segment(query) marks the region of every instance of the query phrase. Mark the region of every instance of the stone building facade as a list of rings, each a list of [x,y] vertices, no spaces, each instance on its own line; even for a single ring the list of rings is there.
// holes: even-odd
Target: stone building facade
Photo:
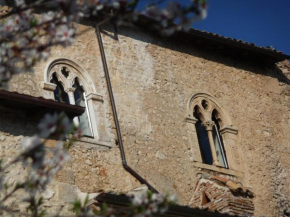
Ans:
[[[158,191],[176,195],[179,204],[193,207],[206,208],[201,200],[208,200],[216,204],[221,200],[209,194],[203,199],[202,182],[222,189],[225,200],[234,201],[238,198],[247,205],[239,207],[238,211],[231,212],[231,206],[236,202],[225,202],[222,210],[213,206],[209,209],[232,214],[262,216],[290,216],[290,148],[289,144],[290,138],[290,68],[287,61],[281,61],[290,57],[278,52],[231,40],[205,33],[193,31],[170,38],[162,38],[154,33],[138,28],[120,27],[116,33],[111,24],[107,24],[102,31],[103,44],[111,79],[127,162],[132,168]],[[55,47],[49,60],[38,63],[33,73],[25,73],[14,76],[6,90],[11,92],[54,100],[54,92],[60,83],[70,104],[80,105],[74,95],[77,88],[81,88],[85,95],[86,118],[77,121],[87,121],[88,134],[75,143],[70,150],[71,160],[62,171],[58,173],[50,186],[43,194],[45,206],[50,213],[57,213],[60,209],[62,214],[68,214],[71,201],[78,197],[84,198],[87,192],[92,198],[102,192],[126,193],[143,185],[123,168],[112,110],[107,87],[101,55],[95,29],[88,25],[76,24],[79,35],[71,47]],[[19,151],[22,138],[35,134],[37,124],[41,117],[40,113],[31,114],[24,109],[11,109],[1,105],[0,124],[0,155],[6,162]],[[22,165],[17,165],[7,173],[8,182],[13,185],[16,177],[24,177]],[[20,195],[8,201],[15,210],[25,211],[25,207],[20,204]],[[208,148],[201,151],[202,137],[198,127],[203,130],[208,139]],[[225,183],[237,183],[241,189],[247,189],[239,195]],[[220,182],[207,177],[216,177],[227,182]],[[48,145],[53,147],[56,141],[50,140]]]

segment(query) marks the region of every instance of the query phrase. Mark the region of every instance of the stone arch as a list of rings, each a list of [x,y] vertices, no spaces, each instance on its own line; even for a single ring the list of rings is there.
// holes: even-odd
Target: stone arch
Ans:
[[[71,88],[73,84],[76,77],[78,77],[80,84],[84,89],[85,93],[96,93],[96,88],[92,79],[88,72],[75,62],[67,58],[59,58],[52,60],[47,66],[44,71],[44,82],[49,84],[53,73],[57,71],[58,78],[64,82],[66,87],[64,88]],[[63,67],[67,67],[69,71],[70,72],[71,72],[67,78],[64,78],[64,77],[60,72]]]
[[[226,111],[225,111],[217,100],[209,94],[207,93],[199,93],[192,95],[188,101],[187,106],[187,117],[190,118],[194,118],[193,113],[196,106],[200,109],[200,113],[202,113],[205,120],[210,120],[212,116],[212,112],[213,113],[215,109],[219,115],[220,122],[220,126],[223,127],[228,126],[232,126],[232,122],[230,117]],[[203,108],[202,102],[205,101],[209,104],[207,108]]]
[[[88,89],[85,84],[85,81],[84,81],[80,78],[77,76],[75,76],[72,80],[71,85],[72,87],[75,83],[77,79],[79,83],[79,84],[82,88],[84,91],[84,92],[88,92]]]
[[[205,121],[205,115],[203,111],[200,107],[199,105],[195,105],[193,111],[193,113],[197,113],[196,114],[201,121]]]
[[[67,89],[69,85],[67,83],[65,79],[57,73],[56,72],[52,72],[54,73],[51,73],[50,77],[48,78],[50,78],[49,82],[50,82],[54,74],[55,74],[56,78],[57,78],[58,82],[60,82],[64,89]]]

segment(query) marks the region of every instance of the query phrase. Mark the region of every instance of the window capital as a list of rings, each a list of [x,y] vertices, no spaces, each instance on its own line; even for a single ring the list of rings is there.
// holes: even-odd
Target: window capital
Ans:
[[[74,92],[76,89],[77,88],[69,87],[65,89],[65,92]]]
[[[207,131],[212,131],[214,124],[215,124],[214,121],[205,121],[202,123],[202,127],[203,125],[205,127]]]

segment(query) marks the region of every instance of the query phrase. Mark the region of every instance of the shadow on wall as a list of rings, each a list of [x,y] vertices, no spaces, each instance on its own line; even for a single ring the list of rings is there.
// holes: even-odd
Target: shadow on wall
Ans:
[[[221,44],[213,43],[208,43],[199,39],[192,38],[182,39],[177,35],[170,37],[163,37],[158,34],[159,33],[146,31],[137,27],[136,28],[128,27],[121,27],[115,28],[113,24],[107,24],[103,29],[102,33],[111,38],[118,41],[118,34],[127,37],[137,40],[156,45],[164,48],[194,56],[229,66],[230,67],[237,68],[252,73],[259,74],[267,76],[278,79],[278,81],[286,84],[290,84],[290,81],[277,66],[276,64],[270,61],[270,59],[265,59],[257,55],[250,51],[239,49],[241,48],[227,48]]]
[[[3,133],[15,136],[32,136],[38,132],[37,126],[43,115],[36,111],[29,111],[14,109],[3,107],[1,105],[0,110],[0,133]]]

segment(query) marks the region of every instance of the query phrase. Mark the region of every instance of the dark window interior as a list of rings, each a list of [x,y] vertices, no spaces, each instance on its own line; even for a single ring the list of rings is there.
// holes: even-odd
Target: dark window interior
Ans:
[[[211,152],[210,145],[207,132],[205,128],[201,125],[201,121],[199,120],[198,120],[195,125],[196,126],[196,130],[199,144],[202,157],[203,162],[207,164],[212,165],[213,161]]]
[[[219,130],[220,132],[220,126],[218,121],[216,117],[216,115],[217,111],[215,109],[212,114],[212,120],[214,121],[215,125],[213,128],[213,139],[215,143],[217,154],[217,155],[222,166],[224,166],[225,168],[229,168],[228,167],[225,149],[224,148],[222,136],[221,137]],[[216,144],[217,140],[218,141],[221,141],[217,143],[219,144]],[[218,148],[216,147],[219,146]]]
[[[203,127],[199,117],[197,113],[197,108],[195,108],[194,117],[198,120],[195,125],[196,129],[197,136],[202,158],[203,162],[203,163],[207,164],[212,165],[213,161],[212,155],[211,152],[209,140],[207,131],[206,131],[205,127]]]
[[[55,73],[54,73],[50,82],[56,84],[57,86],[54,92],[54,96],[56,101],[63,102],[65,103],[70,104],[68,95],[64,90],[63,86],[62,85],[58,80]]]
[[[61,72],[66,78],[69,76],[69,72],[66,67],[62,67]]]

